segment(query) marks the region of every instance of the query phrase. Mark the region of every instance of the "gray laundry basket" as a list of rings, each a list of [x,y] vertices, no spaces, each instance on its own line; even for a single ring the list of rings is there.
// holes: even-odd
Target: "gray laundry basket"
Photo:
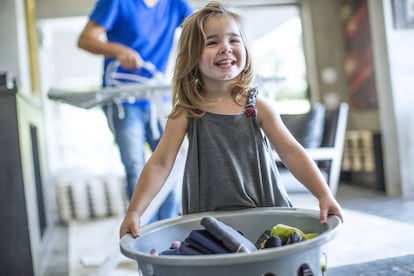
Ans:
[[[319,211],[313,210],[293,208],[254,208],[236,211],[210,212],[186,215],[181,217],[156,222],[142,227],[140,237],[135,239],[126,234],[120,241],[121,252],[126,256],[135,260],[138,264],[139,271],[145,276],[268,276],[289,276],[302,275],[299,268],[304,265],[309,267],[312,273],[307,275],[325,275],[321,266],[321,261],[326,262],[326,253],[324,249],[326,243],[334,237],[342,223],[337,216],[329,216],[327,224],[319,224]],[[276,248],[264,249],[249,253],[237,253],[210,255],[184,256],[149,255],[151,249],[161,252],[169,248],[172,241],[177,240],[184,240],[192,230],[204,228],[200,225],[200,220],[206,216],[212,216],[240,231],[252,242],[256,241],[265,229],[270,229],[277,224],[283,224],[299,228],[306,233],[314,232],[320,234],[315,238],[297,243]]]

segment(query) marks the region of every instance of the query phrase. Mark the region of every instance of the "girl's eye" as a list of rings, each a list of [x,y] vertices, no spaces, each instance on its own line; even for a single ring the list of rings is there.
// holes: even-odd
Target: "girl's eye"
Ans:
[[[214,45],[217,44],[216,41],[207,41],[206,44],[208,46]]]
[[[236,38],[232,39],[229,41],[232,43],[240,43],[240,40]]]

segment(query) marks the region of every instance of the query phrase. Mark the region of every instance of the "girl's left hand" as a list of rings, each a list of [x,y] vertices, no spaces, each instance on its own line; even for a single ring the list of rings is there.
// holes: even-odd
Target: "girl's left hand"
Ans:
[[[330,195],[319,200],[320,216],[320,222],[322,223],[326,223],[329,215],[334,215],[338,216],[341,220],[343,223],[343,215],[342,210],[340,206],[336,200],[332,195]]]

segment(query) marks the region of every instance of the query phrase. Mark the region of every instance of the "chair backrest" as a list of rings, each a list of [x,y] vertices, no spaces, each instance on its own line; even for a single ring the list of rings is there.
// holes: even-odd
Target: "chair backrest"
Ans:
[[[331,160],[329,161],[330,163],[328,174],[328,184],[333,194],[336,194],[340,176],[343,154],[346,132],[348,117],[349,109],[349,105],[346,103],[341,103],[337,108],[330,110],[326,111],[326,117],[325,123],[324,136],[321,147],[326,147],[334,149],[334,153]]]
[[[326,107],[321,103],[314,103],[309,111],[305,113],[297,114],[281,114],[281,118],[284,123],[291,133],[303,147],[308,148],[316,148],[320,147],[323,141],[324,137],[324,133],[326,117]]]
[[[321,147],[334,147],[341,144],[343,145],[345,138],[346,127],[347,123],[348,111],[349,108],[347,103],[341,103],[337,108],[331,109],[326,109],[324,132]]]
[[[348,103],[341,103],[335,108],[328,108],[320,103],[315,103],[309,113],[293,115],[281,115],[282,119],[288,128],[295,137],[304,147],[313,152],[311,155],[322,171],[333,194],[336,194],[340,175],[345,139],[349,108]],[[303,187],[289,185],[295,191],[303,191]],[[304,143],[312,139],[312,143]],[[285,177],[285,183],[289,180]]]

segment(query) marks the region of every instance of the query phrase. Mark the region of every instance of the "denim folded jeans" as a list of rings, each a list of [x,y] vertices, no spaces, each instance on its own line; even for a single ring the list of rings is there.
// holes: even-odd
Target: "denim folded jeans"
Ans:
[[[158,144],[160,137],[154,137],[153,131],[151,127],[151,105],[149,101],[145,100],[139,100],[135,103],[109,104],[103,107],[108,121],[109,126],[114,136],[119,149],[121,160],[125,169],[127,181],[127,196],[131,198],[139,176],[144,166],[145,162],[144,146],[147,142],[153,151]],[[150,221],[151,222],[172,217],[179,216],[180,203],[173,190],[167,197],[160,207],[158,211]],[[158,120],[158,131],[162,134],[163,130]]]

